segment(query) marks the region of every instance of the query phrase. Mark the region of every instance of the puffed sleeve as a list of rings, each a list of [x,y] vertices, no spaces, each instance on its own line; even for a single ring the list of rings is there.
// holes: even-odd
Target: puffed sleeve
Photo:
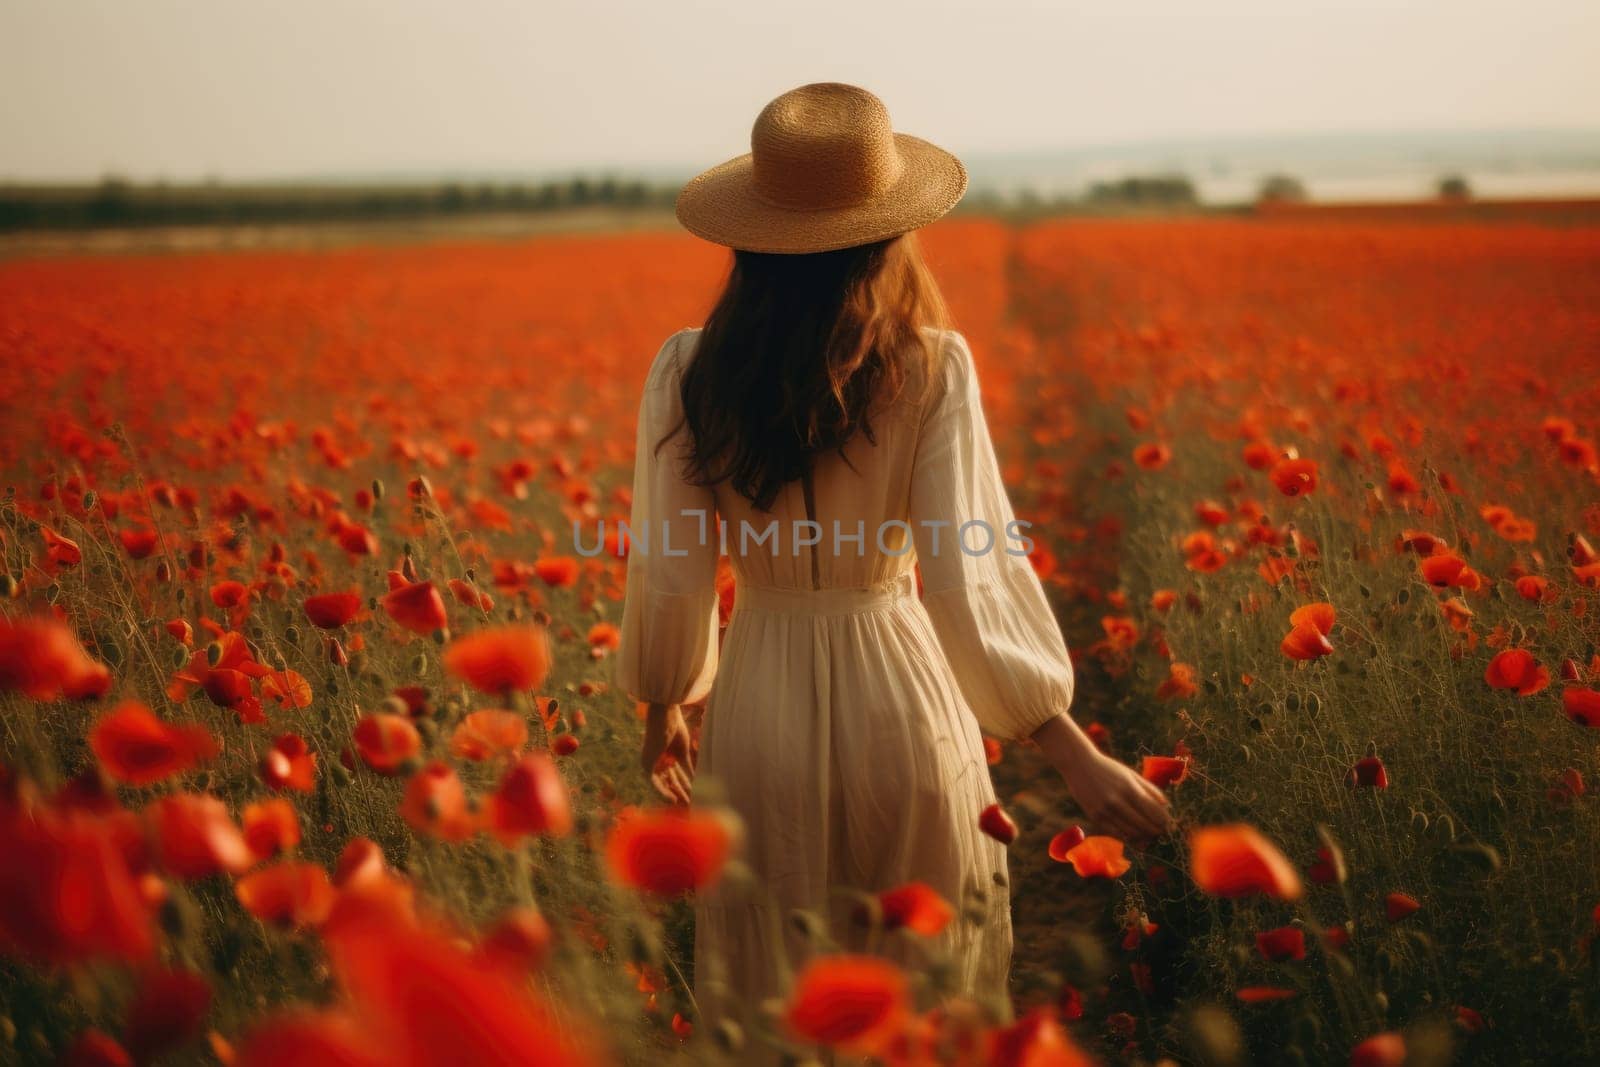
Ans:
[[[1067,648],[1039,579],[1027,557],[1029,530],[1012,525],[1014,518],[980,401],[979,384],[968,344],[961,334],[948,330],[933,397],[924,411],[910,488],[910,518],[923,584],[923,601],[961,691],[985,732],[1004,739],[1022,739],[1072,703],[1074,675]]]
[[[638,418],[625,598],[617,663],[617,685],[638,701],[667,704],[696,703],[709,692],[717,666],[718,598],[714,587],[719,542],[713,492],[709,488],[688,483],[681,472],[688,431],[683,427],[657,448],[664,435],[678,425],[682,409],[677,385],[686,330],[668,338],[653,362],[645,384]]]

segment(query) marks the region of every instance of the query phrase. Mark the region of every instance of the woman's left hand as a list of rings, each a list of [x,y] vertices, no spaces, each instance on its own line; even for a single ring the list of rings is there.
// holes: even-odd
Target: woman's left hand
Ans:
[[[668,801],[688,805],[691,799],[694,764],[690,733],[679,706],[654,704],[648,706],[641,758],[642,768],[656,790]]]

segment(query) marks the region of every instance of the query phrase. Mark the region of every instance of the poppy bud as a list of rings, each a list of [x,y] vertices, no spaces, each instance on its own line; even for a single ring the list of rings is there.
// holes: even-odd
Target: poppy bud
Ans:
[[[383,499],[385,492],[385,486],[381,479],[374,478],[371,483],[371,491],[374,501],[380,501]]]

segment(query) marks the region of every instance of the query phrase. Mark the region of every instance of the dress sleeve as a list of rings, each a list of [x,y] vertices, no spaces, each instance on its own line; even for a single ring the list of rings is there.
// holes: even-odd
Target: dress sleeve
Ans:
[[[717,668],[719,616],[715,580],[719,541],[712,489],[687,482],[681,473],[688,430],[680,428],[657,449],[658,442],[679,423],[682,409],[678,389],[680,349],[685,330],[669,337],[654,360],[645,385],[638,418],[625,594],[616,683],[637,701],[667,704],[695,703],[708,694]]]
[[[1071,704],[1075,677],[1064,639],[1028,557],[1027,526],[1013,526],[1014,517],[981,405],[978,381],[967,341],[954,331],[946,333],[941,373],[935,376],[935,394],[924,414],[914,464],[909,500],[910,520],[923,582],[923,601],[961,691],[984,732],[1004,739],[1022,739]]]

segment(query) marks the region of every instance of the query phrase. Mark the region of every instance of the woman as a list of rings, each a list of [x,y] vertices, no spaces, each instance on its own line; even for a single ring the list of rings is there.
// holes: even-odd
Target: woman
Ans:
[[[864,89],[834,83],[803,86],[772,101],[753,126],[752,152],[699,175],[682,190],[677,215],[691,232],[736,250],[728,284],[703,327],[668,337],[649,370],[640,411],[619,684],[649,708],[642,762],[666,796],[686,804],[714,779],[718,798],[740,815],[757,891],[715,886],[696,900],[696,996],[708,1018],[784,993],[789,970],[817,947],[859,948],[870,943],[855,915],[867,895],[920,881],[983,919],[958,919],[930,939],[904,930],[871,938],[874,950],[910,961],[943,958],[952,989],[991,995],[1005,989],[1012,945],[1004,846],[979,831],[979,813],[995,800],[980,733],[1037,743],[1100,830],[1137,841],[1164,832],[1168,819],[1162,792],[1098,750],[1069,715],[1073,670],[1001,480],[966,339],[943,327],[943,303],[909,232],[945,214],[965,192],[966,170],[949,152],[892,130],[883,104]],[[718,551],[728,553],[736,579],[735,607],[718,655]],[[709,695],[696,755],[680,708]],[[794,908],[811,913],[818,922],[792,922]]]

